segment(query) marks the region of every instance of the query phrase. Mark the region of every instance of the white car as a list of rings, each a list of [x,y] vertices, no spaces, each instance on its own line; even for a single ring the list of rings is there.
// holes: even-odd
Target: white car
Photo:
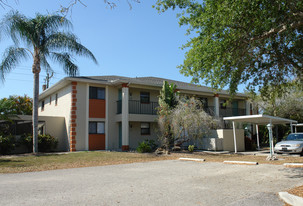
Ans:
[[[303,133],[292,133],[287,136],[286,140],[279,142],[275,145],[274,150],[277,153],[301,153],[302,156],[303,154]]]

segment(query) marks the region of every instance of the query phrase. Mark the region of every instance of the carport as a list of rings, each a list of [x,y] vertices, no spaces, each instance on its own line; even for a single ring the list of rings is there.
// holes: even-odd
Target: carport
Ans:
[[[267,126],[269,133],[270,150],[270,154],[269,159],[271,160],[273,159],[274,151],[272,128],[273,124],[290,124],[291,129],[291,133],[293,133],[293,124],[297,124],[297,121],[278,117],[260,114],[258,115],[248,115],[242,116],[224,117],[223,120],[225,120],[232,121],[234,141],[235,153],[237,153],[236,133],[235,130],[235,122],[249,123],[256,124],[257,144],[258,150],[260,150],[258,125],[262,125],[268,125]]]
[[[303,123],[300,123],[292,125],[295,127],[295,133],[297,133],[297,127],[303,127]]]

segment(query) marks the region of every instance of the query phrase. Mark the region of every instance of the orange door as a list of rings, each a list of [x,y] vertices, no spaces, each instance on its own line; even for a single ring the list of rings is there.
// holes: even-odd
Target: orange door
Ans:
[[[89,134],[89,150],[105,150],[105,134]]]

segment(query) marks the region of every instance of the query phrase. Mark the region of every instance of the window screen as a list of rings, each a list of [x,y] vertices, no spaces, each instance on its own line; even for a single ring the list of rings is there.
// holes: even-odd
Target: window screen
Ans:
[[[89,134],[105,134],[105,123],[103,122],[89,122]]]
[[[101,100],[105,99],[105,88],[95,87],[89,87],[89,98],[92,99],[103,99]]]
[[[148,92],[141,92],[140,95],[140,102],[143,103],[150,103],[150,93]]]
[[[150,133],[150,123],[141,123],[141,135],[149,135]]]

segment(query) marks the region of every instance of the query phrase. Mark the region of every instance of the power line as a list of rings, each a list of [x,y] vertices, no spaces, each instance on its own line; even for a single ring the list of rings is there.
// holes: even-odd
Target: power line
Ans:
[[[33,68],[30,67],[22,66],[18,66],[13,70],[21,70],[26,71],[24,70],[28,71],[30,68],[30,70]],[[67,75],[65,74],[60,72],[54,71],[54,74],[56,74]],[[44,70],[41,70],[41,72],[44,72]]]

